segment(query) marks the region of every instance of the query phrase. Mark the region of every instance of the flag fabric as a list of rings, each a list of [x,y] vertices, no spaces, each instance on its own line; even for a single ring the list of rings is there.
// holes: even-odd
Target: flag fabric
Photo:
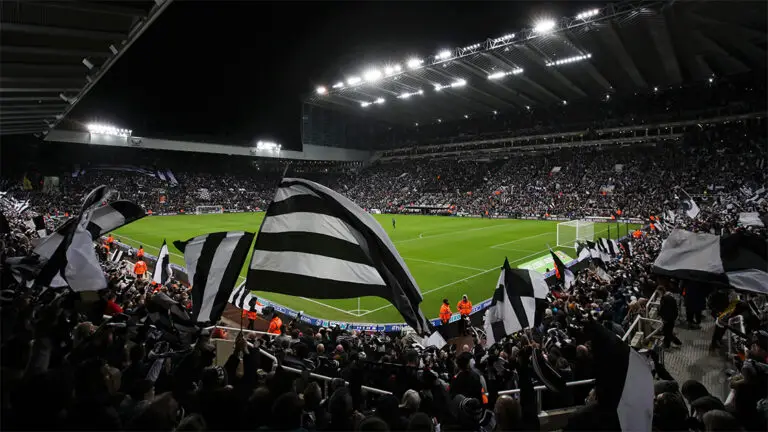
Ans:
[[[538,305],[546,302],[549,289],[543,275],[533,270],[511,268],[508,259],[505,259],[491,304],[484,314],[484,326],[489,346],[500,341],[506,336],[527,328],[535,326],[540,319],[537,315]]]
[[[139,219],[145,216],[144,210],[134,203],[127,201],[117,201],[98,207],[107,197],[109,193],[105,186],[100,186],[92,191],[85,199],[79,216],[69,219],[53,233],[41,240],[33,251],[41,268],[35,282],[42,286],[59,287],[70,285],[74,291],[91,291],[105,288],[104,276],[98,262],[93,244],[101,235]]]
[[[170,256],[165,238],[158,254],[153,271],[153,282],[162,285],[167,283],[170,281],[172,274],[172,270],[170,264]]]
[[[690,195],[682,189],[680,189],[680,206],[686,213],[690,218],[695,219],[700,212],[700,208]]]
[[[605,414],[609,424],[604,425],[606,429],[628,431],[652,431],[654,397],[653,379],[649,363],[639,354],[617,336],[601,325],[595,322],[589,322],[584,327],[585,333],[592,343],[595,365],[595,389],[601,412]]]
[[[617,255],[619,251],[617,242],[615,240],[603,238],[601,238],[597,241],[603,246],[601,250],[613,257]]]
[[[408,325],[421,335],[430,333],[430,325],[419,308],[422,298],[418,285],[381,225],[369,214],[344,196],[324,186],[302,179],[284,177],[268,209],[255,244],[247,278],[247,289],[254,291],[265,291],[304,297],[334,299],[376,296],[390,301],[400,313]]]
[[[38,237],[43,238],[48,235],[48,230],[45,223],[44,216],[38,215],[32,218],[32,222],[35,230],[38,235]]]
[[[550,248],[550,252],[554,262],[556,277],[558,281],[563,281],[565,289],[570,289],[575,282],[575,277],[572,271],[566,267],[558,255]]]
[[[250,291],[246,289],[245,283],[243,283],[234,290],[233,291],[229,298],[229,303],[243,310],[250,312],[256,312],[261,314],[264,308],[263,304],[259,302],[257,296],[253,295]]]
[[[627,238],[624,239],[620,241],[620,245],[623,251],[623,253],[626,257],[630,258],[632,257],[634,252],[632,242]]]
[[[723,237],[706,233],[695,233],[675,228],[664,242],[661,250],[653,265],[653,272],[659,274],[685,280],[690,280],[727,285],[736,289],[768,294],[768,242],[753,234],[746,232],[741,232]]]
[[[761,215],[757,212],[739,212],[738,224],[742,226],[763,227],[765,226],[765,222],[768,221],[768,215]]]
[[[574,246],[577,252],[578,258],[578,260],[582,261],[583,260],[591,260],[591,253],[586,243],[580,242],[576,242]]]
[[[239,275],[247,256],[254,234],[249,232],[236,231],[234,232],[219,232],[199,236],[183,242],[179,241],[174,242],[175,247],[183,252],[189,281],[192,285],[192,319],[197,323],[217,322],[221,316],[238,279]]]

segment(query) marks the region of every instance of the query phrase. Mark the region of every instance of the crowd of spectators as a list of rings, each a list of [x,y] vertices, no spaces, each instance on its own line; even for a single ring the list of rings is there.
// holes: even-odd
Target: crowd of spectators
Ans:
[[[72,213],[89,190],[100,184],[110,184],[125,198],[130,198],[154,214],[193,212],[200,206],[216,206],[228,211],[253,211],[267,207],[282,175],[299,176],[320,182],[341,192],[365,208],[391,213],[420,212],[426,207],[433,207],[433,212],[496,217],[527,217],[531,218],[600,216],[609,217],[619,208],[625,216],[644,218],[667,207],[680,196],[681,190],[701,200],[716,200],[725,193],[756,191],[766,184],[764,122],[755,120],[704,124],[686,132],[682,139],[618,147],[574,147],[533,153],[517,152],[503,159],[426,158],[380,161],[366,167],[330,162],[314,168],[297,163],[268,165],[224,172],[175,171],[175,182],[138,170],[95,169],[62,178],[60,190],[53,192],[23,191],[17,186],[8,191],[18,199],[30,199],[38,212],[50,215]],[[729,211],[745,210],[739,206]]]
[[[110,287],[91,299],[40,287],[24,289],[2,268],[2,418],[4,430],[425,430],[538,430],[539,424],[534,386],[540,382],[531,360],[533,346],[544,349],[547,363],[567,382],[595,377],[592,347],[584,327],[598,323],[621,336],[646,309],[647,302],[657,290],[663,305],[678,301],[669,294],[688,291],[684,303],[693,323],[722,314],[731,300],[744,304],[752,298],[731,290],[658,278],[650,270],[666,233],[650,231],[632,240],[633,254],[608,263],[608,279],[589,270],[578,273],[575,287],[567,291],[555,286],[540,324],[527,333],[487,346],[482,339],[438,349],[413,346],[413,335],[348,332],[337,327],[324,329],[289,323],[278,338],[236,335],[234,353],[218,366],[212,337],[227,337],[223,332],[210,333],[187,322],[191,299],[185,287],[174,280],[158,288],[136,278],[129,269],[104,259],[103,266]],[[653,423],[656,430],[766,430],[768,380],[768,337],[764,323],[750,308],[735,308],[748,322],[745,358],[737,374],[730,378],[732,394],[723,401],[700,383],[671,376],[653,349],[647,353],[657,379]],[[663,167],[650,185],[657,187],[663,178],[680,181],[690,190],[711,180],[724,187],[711,192],[719,198],[701,202],[702,212],[696,220],[680,219],[679,228],[727,234],[742,230],[728,204],[749,207],[739,189],[754,180],[737,155],[727,151],[710,153],[704,145],[692,150],[660,155],[650,166]],[[403,165],[381,172],[383,179],[400,181],[394,186],[434,194],[445,193],[443,179],[482,185],[490,173],[482,163],[452,174],[452,162],[422,165],[412,165],[402,176]],[[618,425],[605,422],[595,392],[588,385],[543,393],[541,407],[546,410],[585,404],[569,419],[567,430],[613,430]],[[10,227],[3,235],[2,259],[29,253],[36,235],[26,222],[33,210],[15,214],[11,208],[4,208]],[[677,176],[664,160],[680,160],[688,152],[695,154],[701,180]],[[550,177],[535,168],[552,164],[537,157],[517,163],[531,167],[519,174],[536,187]],[[368,199],[369,186],[351,183],[347,173],[336,177],[353,199]],[[587,153],[581,159],[598,172],[611,173],[611,163]],[[520,388],[519,398],[497,395],[500,390]],[[209,178],[199,185],[224,184],[216,190],[228,189],[225,180]],[[677,314],[662,307],[661,319],[673,321]],[[332,378],[329,384],[310,377],[310,371]],[[514,178],[516,172],[502,166],[497,172]],[[391,394],[379,394],[362,389],[364,384]],[[642,152],[631,152],[626,161],[642,158]],[[115,180],[126,186],[131,180],[116,176]],[[706,295],[723,301],[700,302]],[[289,367],[306,371],[299,376],[290,372]],[[764,227],[751,232],[765,238]],[[673,333],[664,345],[678,342]],[[179,182],[194,181],[179,173]],[[560,173],[569,176],[570,165]]]

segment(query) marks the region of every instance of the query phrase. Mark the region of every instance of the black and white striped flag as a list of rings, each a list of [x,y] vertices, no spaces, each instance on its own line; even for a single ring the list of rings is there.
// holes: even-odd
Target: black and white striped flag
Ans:
[[[262,313],[263,308],[263,304],[259,302],[257,296],[253,295],[250,291],[246,289],[245,283],[243,283],[233,291],[229,298],[229,303],[240,309],[252,312]]]
[[[334,299],[375,296],[390,300],[411,328],[422,335],[429,332],[429,323],[419,308],[423,296],[407,267],[382,227],[374,218],[347,198],[324,186],[302,179],[284,178],[268,210],[255,244],[247,279],[247,289],[254,291],[264,291],[304,297]]]
[[[638,431],[652,431],[654,399],[653,377],[648,362],[615,334],[596,322],[589,322],[584,327],[585,333],[592,343],[595,365],[595,390],[599,403],[597,408],[608,422],[602,426],[607,430]]]
[[[42,240],[33,251],[33,258],[40,269],[34,282],[39,285],[57,288],[68,285],[75,291],[94,291],[106,288],[106,279],[96,256],[93,242],[101,235],[139,219],[145,216],[144,210],[134,203],[127,201],[118,201],[103,205],[110,193],[105,186],[99,186],[89,193],[83,203],[79,216],[69,219],[53,233]],[[30,265],[30,259],[25,259],[26,264]]]
[[[535,326],[540,319],[537,315],[538,305],[546,302],[546,298],[549,293],[549,289],[543,275],[533,270],[511,268],[508,259],[505,259],[490,307],[486,310],[484,318],[484,326],[489,346],[518,331]]]
[[[550,252],[553,259],[555,269],[556,277],[557,281],[562,281],[566,290],[571,288],[571,287],[575,282],[575,277],[572,271],[566,267],[558,255],[550,248]]]
[[[603,251],[608,254],[612,257],[614,257],[618,254],[619,250],[617,242],[615,240],[603,238],[599,238],[598,241],[602,247],[601,251]]]
[[[172,274],[172,270],[170,264],[170,256],[165,238],[158,254],[153,271],[153,282],[162,285],[167,283],[170,281]]]
[[[174,242],[175,247],[184,253],[187,274],[192,286],[192,319],[197,323],[217,322],[221,316],[238,279],[240,273],[247,256],[254,234],[249,232],[236,231],[238,232],[221,232],[202,235],[183,242],[179,241]]]
[[[675,228],[662,245],[662,249],[653,265],[653,272],[678,279],[699,281],[707,283],[718,283],[742,290],[768,294],[768,243],[756,235],[744,232],[723,237],[706,233],[695,233]]]

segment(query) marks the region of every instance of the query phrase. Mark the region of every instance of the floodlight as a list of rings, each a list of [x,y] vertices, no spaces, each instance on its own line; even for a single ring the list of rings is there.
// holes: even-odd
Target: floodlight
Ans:
[[[591,9],[582,12],[576,15],[576,19],[582,19],[582,20],[590,18],[599,14],[599,9]]]
[[[653,90],[655,92],[659,91],[658,90],[658,87],[654,87]]]
[[[336,89],[341,88],[344,86],[343,82],[337,82],[337,83],[332,86],[332,87]]]
[[[464,117],[466,119],[470,118],[469,117],[469,115],[465,114]]]
[[[558,66],[564,64],[568,64],[576,62],[585,60],[591,58],[591,53],[587,53],[587,54],[569,57],[561,59],[554,61],[547,62],[545,65],[549,67],[554,66]]]
[[[420,125],[418,124],[420,123],[416,122],[413,124],[417,127]]]
[[[554,20],[549,19],[545,19],[540,21],[536,23],[533,29],[535,32],[544,34],[550,32],[555,28],[556,24]]]
[[[713,83],[714,79],[714,78],[711,77],[708,79],[709,83]]]
[[[383,104],[385,101],[385,99],[380,97],[381,98],[377,98],[374,103],[379,104]]]
[[[268,141],[261,141],[261,140],[257,142],[256,150],[260,150],[265,151],[279,152],[281,149],[281,145],[278,144],[274,142]]]
[[[527,105],[524,107],[528,110],[529,110],[532,108],[528,105]]]
[[[442,85],[438,84],[437,83],[434,87],[434,90],[437,91],[441,91],[443,87]]]
[[[442,119],[438,118],[437,121],[438,123],[442,123]]]
[[[567,101],[565,100],[563,100],[562,103],[563,105],[567,105]]]
[[[499,79],[502,78],[507,75],[506,72],[500,71],[498,72],[493,73],[489,75],[488,74],[488,79],[491,80]]]
[[[404,93],[400,95],[399,94],[398,98],[405,99],[410,98],[412,94],[410,93]]]
[[[384,72],[385,70],[385,74],[390,75],[394,73],[394,68],[390,66],[386,66]]]
[[[364,108],[369,106],[372,104],[369,102],[361,102],[360,106]]]
[[[507,34],[497,38],[493,39],[493,42],[500,42],[507,41],[514,38],[516,34],[512,33],[511,34]]]
[[[110,125],[94,123],[91,123],[86,125],[87,130],[91,133],[94,134],[108,135],[124,137],[128,137],[131,135],[132,131],[128,129],[123,129],[114,127]]]
[[[318,86],[316,89],[316,93],[319,95],[323,95],[327,93],[327,88],[323,86]]]
[[[361,82],[361,78],[356,76],[352,76],[354,77],[349,77],[347,80],[347,84],[349,85],[353,85],[357,84]]]
[[[372,69],[367,71],[363,74],[365,81],[372,82],[377,81],[382,75],[381,71],[380,71],[376,69]]]
[[[409,68],[414,69],[420,67],[423,62],[423,60],[416,58],[412,58],[408,60],[407,65]]]
[[[394,64],[394,69],[396,72],[400,72],[401,70],[402,69],[400,64],[396,64],[395,66]]]
[[[450,58],[452,55],[451,51],[449,50],[441,50],[436,56],[436,57],[438,60],[442,60]]]
[[[499,114],[498,113],[497,110],[494,110],[493,113],[495,115]]]
[[[466,80],[462,79],[460,79],[451,84],[451,87],[462,87],[466,85]]]
[[[423,95],[423,91],[424,90],[420,89],[416,92],[420,95]]]

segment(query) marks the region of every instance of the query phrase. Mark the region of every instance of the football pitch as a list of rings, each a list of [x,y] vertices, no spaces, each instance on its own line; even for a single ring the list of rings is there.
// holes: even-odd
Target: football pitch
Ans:
[[[513,267],[523,267],[543,272],[547,268],[552,268],[547,246],[551,246],[568,262],[567,257],[575,258],[574,248],[557,248],[556,222],[506,219],[492,219],[407,215],[395,215],[396,229],[391,226],[392,215],[373,215],[386,230],[417,282],[424,298],[421,307],[427,318],[436,318],[443,298],[447,298],[453,308],[464,293],[474,304],[491,297],[497,281],[500,267],[506,256]],[[265,213],[223,214],[163,216],[147,217],[122,228],[114,233],[117,240],[135,247],[142,245],[148,253],[155,255],[165,238],[168,242],[172,262],[184,266],[182,254],[171,244],[176,240],[185,240],[203,234],[220,231],[258,231]],[[290,296],[269,292],[257,292],[258,296],[318,318],[339,321],[369,323],[400,323],[404,320],[389,302],[377,297],[363,297],[359,299],[315,299]],[[617,224],[596,223],[594,231],[596,237],[617,237]],[[634,229],[635,225],[620,224],[620,235],[626,235],[627,228]],[[245,278],[249,257],[241,274]]]

